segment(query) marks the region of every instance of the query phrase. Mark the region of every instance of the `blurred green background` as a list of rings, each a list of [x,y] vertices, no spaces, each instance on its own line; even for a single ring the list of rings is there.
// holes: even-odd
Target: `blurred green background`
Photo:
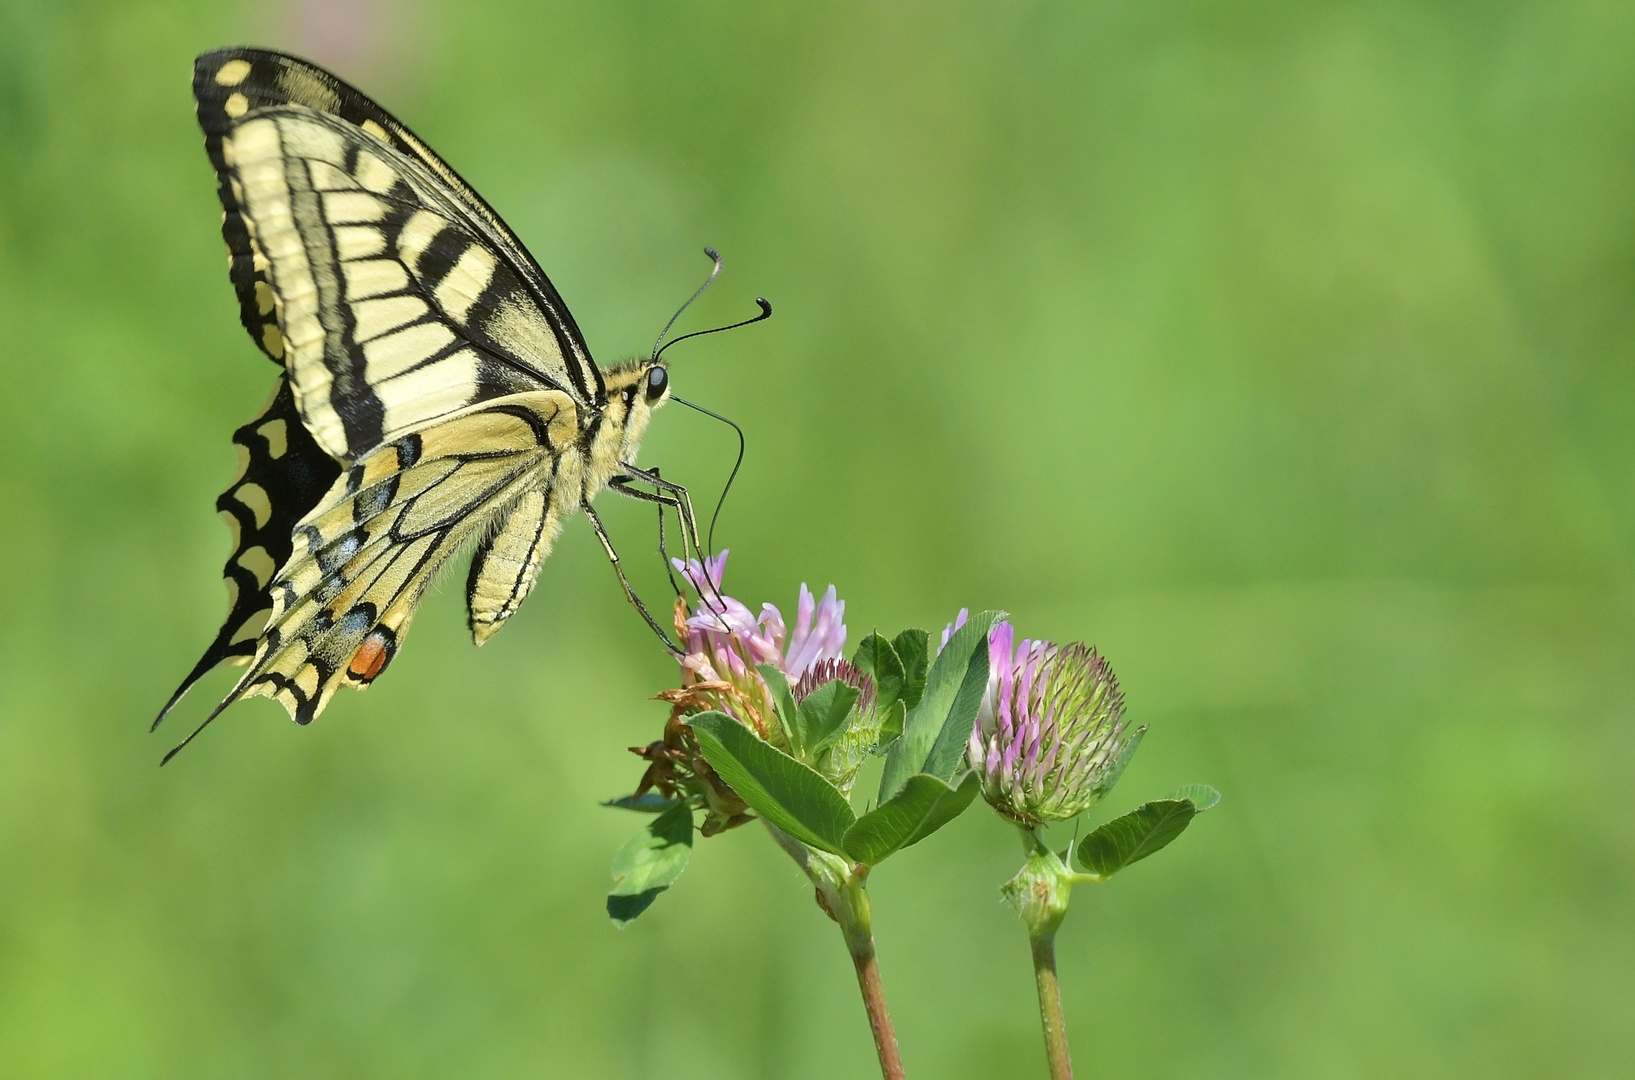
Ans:
[[[961,605],[1007,607],[1024,633],[1092,640],[1110,657],[1149,736],[1106,812],[1201,779],[1226,796],[1171,852],[1079,897],[1061,940],[1066,1000],[1081,1075],[1101,1077],[1615,1077],[1635,1059],[1635,823],[1625,801],[1632,754],[1635,495],[1635,8],[1626,3],[700,3],[242,4],[2,0],[0,15],[0,1072],[5,1077],[863,1077],[875,1068],[849,963],[794,867],[754,828],[702,843],[682,882],[623,933],[602,914],[610,855],[641,821],[595,805],[633,786],[674,670],[625,604],[585,522],[572,523],[527,606],[480,652],[466,638],[458,576],[427,601],[404,655],[370,695],[344,694],[306,731],[266,699],[241,705],[162,773],[157,759],[231,682],[218,672],[156,737],[146,724],[218,627],[225,534],[211,506],[235,469],[228,435],[264,401],[274,374],[238,328],[188,85],[195,52],[247,40],[305,53],[364,86],[460,168],[532,246],[604,360],[642,352],[721,247],[729,270],[684,325],[742,318],[760,293],[778,306],[771,323],[672,351],[677,391],[740,420],[751,449],[718,538],[733,549],[729,591],[790,609],[799,582],[838,584],[852,631],[940,625]],[[881,960],[911,1075],[949,1079],[1044,1075],[1024,934],[995,891],[1020,861],[1014,835],[981,806],[873,880]],[[729,431],[678,407],[660,414],[642,455],[711,502],[734,450]],[[648,511],[604,496],[602,510],[649,596],[664,599]]]

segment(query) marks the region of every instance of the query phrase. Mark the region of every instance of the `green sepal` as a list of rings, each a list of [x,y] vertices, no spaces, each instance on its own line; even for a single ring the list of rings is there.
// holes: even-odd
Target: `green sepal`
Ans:
[[[798,756],[809,761],[844,731],[846,723],[859,697],[859,690],[840,680],[834,678],[808,694],[797,706],[791,742]]]
[[[1024,843],[1029,851],[1023,868],[1000,888],[1001,894],[1016,910],[1028,928],[1030,936],[1035,941],[1052,938],[1059,928],[1068,910],[1073,887],[1076,881],[1089,879],[1094,876],[1074,874],[1064,860],[1049,848],[1037,831],[1025,829]]]
[[[987,685],[989,661],[988,635],[991,628],[1002,616],[1001,612],[987,611],[974,616],[952,636],[929,670],[920,700],[905,715],[903,734],[888,752],[877,801],[883,805],[901,791],[910,777],[924,772],[949,783],[962,767],[970,734]]]
[[[896,852],[927,837],[966,810],[980,792],[980,778],[973,772],[967,774],[956,789],[936,776],[921,774],[913,775],[896,796],[860,817],[844,836],[847,855],[856,862],[875,865]]]
[[[679,800],[668,799],[653,790],[640,795],[624,796],[600,803],[604,807],[630,810],[640,812],[657,814],[666,812],[679,804]]]
[[[675,882],[684,870],[691,856],[693,841],[693,810],[684,803],[678,803],[654,819],[622,847],[615,856],[612,868],[614,886],[606,898],[606,910],[615,925],[622,928],[647,910],[658,896]]]
[[[876,708],[883,710],[902,698],[905,685],[905,673],[903,664],[891,642],[874,631],[861,641],[853,657],[853,665],[869,676],[876,688]]]
[[[687,720],[708,763],[751,809],[788,835],[806,845],[842,855],[844,835],[856,818],[845,796],[815,770],[759,739],[753,732],[731,716],[718,712],[705,712]]]
[[[903,669],[903,685],[900,695],[907,709],[911,709],[919,703],[925,686],[929,667],[929,634],[925,629],[910,628],[902,631],[892,641],[893,648]]]
[[[783,729],[786,742],[794,746],[794,734],[796,726],[796,707],[790,686],[784,673],[774,664],[764,663],[756,666],[764,682],[771,693],[777,718]]]
[[[1153,800],[1100,826],[1080,842],[1077,848],[1078,862],[1083,869],[1103,880],[1165,847],[1182,833],[1197,813],[1197,807],[1190,798]]]

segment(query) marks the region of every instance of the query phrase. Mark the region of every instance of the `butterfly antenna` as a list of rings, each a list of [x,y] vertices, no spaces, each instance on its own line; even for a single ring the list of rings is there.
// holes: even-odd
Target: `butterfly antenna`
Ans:
[[[706,539],[706,547],[709,552],[714,552],[713,533],[726,497],[740,469],[745,455],[746,443],[745,436],[740,426],[730,419],[672,393],[671,398],[681,404],[729,425],[737,434],[739,443],[737,458],[720,496],[716,507],[712,515]]]
[[[773,312],[772,306],[765,298],[757,297],[756,302],[761,311],[756,316],[730,324],[710,329],[692,332],[676,338],[666,343],[653,354],[650,362],[655,361],[669,348],[685,340],[739,328],[763,321],[771,317]]]
[[[666,336],[675,323],[693,302],[702,294],[723,270],[723,260],[719,253],[713,248],[706,246],[703,252],[713,261],[713,267],[707,278],[680,307],[665,325],[655,342],[650,358],[650,362],[655,361],[662,351],[661,347]]]
[[[772,306],[764,297],[757,297],[758,314],[750,318],[726,325],[683,335],[667,342],[664,339],[681,315],[715,279],[722,270],[723,262],[719,253],[707,246],[704,250],[714,264],[708,277],[667,323],[655,343],[649,362],[656,362],[668,348],[684,340],[738,328],[766,320],[772,316]],[[746,442],[742,429],[729,419],[693,403],[680,398],[672,393],[672,398],[693,409],[728,424],[739,436],[739,449],[737,458],[712,515],[706,542],[706,551],[701,553],[701,559],[707,562],[708,554],[713,551],[713,533],[726,497],[739,471],[745,454]],[[706,583],[718,602],[725,603],[706,570],[703,575]],[[661,509],[661,538],[662,534],[662,513]]]
[[[725,417],[694,403],[680,398],[672,392],[671,397],[682,404],[731,426],[738,435],[740,445],[737,458],[712,515],[707,535],[704,555],[714,552],[713,533],[726,497],[740,469],[745,453],[746,443],[743,431],[736,423]],[[763,297],[757,297],[756,302],[760,310],[756,316],[723,326],[687,334],[672,340],[656,351],[652,359],[656,359],[668,348],[687,339],[738,328],[766,320],[772,316],[772,305]],[[721,599],[718,590],[714,590],[712,584],[717,600]]]

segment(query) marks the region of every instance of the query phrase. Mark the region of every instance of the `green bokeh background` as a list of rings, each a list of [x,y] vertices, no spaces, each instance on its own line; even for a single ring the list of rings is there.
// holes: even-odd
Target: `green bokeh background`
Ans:
[[[677,390],[742,422],[750,455],[721,525],[732,593],[790,608],[799,582],[840,587],[852,631],[940,625],[961,605],[1006,607],[1025,633],[1092,640],[1110,657],[1149,736],[1106,812],[1202,779],[1226,798],[1167,854],[1080,896],[1060,942],[1071,1033],[1086,1077],[1624,1077],[1635,1054],[1635,825],[1630,810],[1635,507],[1635,9],[1626,3],[973,3],[296,5],[2,0],[0,16],[0,1077],[864,1077],[875,1067],[849,964],[798,873],[755,828],[703,842],[680,885],[623,933],[601,911],[611,853],[640,821],[596,806],[639,775],[625,747],[655,738],[673,670],[626,605],[584,521],[571,524],[525,609],[482,651],[466,640],[458,580],[429,598],[391,675],[298,730],[267,700],[242,705],[162,773],[157,758],[230,682],[216,674],[157,737],[146,723],[217,627],[225,537],[211,504],[234,471],[229,435],[266,397],[273,373],[238,328],[187,84],[195,52],[245,39],[306,52],[363,85],[453,161],[530,243],[604,359],[641,352],[720,246],[730,268],[686,325],[742,317],[761,293],[778,305],[771,323],[675,350]],[[1044,1075],[1023,933],[995,891],[1020,861],[1014,836],[981,807],[874,876],[878,940],[910,1075],[956,1079]],[[659,414],[642,456],[709,498],[731,462],[731,433],[678,407]],[[604,496],[604,515],[649,595],[663,598],[648,511]]]

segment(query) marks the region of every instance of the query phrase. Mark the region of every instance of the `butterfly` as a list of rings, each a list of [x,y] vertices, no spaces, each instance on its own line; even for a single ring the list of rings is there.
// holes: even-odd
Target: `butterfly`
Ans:
[[[527,596],[564,520],[580,510],[589,518],[630,599],[661,639],[669,640],[630,588],[591,501],[605,487],[675,508],[697,546],[686,490],[632,464],[650,416],[671,397],[667,367],[657,354],[601,370],[557,290],[506,224],[438,155],[376,103],[322,68],[276,51],[233,47],[202,54],[195,63],[192,88],[223,211],[222,229],[242,323],[257,347],[282,371],[268,405],[234,434],[240,475],[216,502],[234,537],[224,574],[231,598],[224,626],[153,722],[156,727],[199,679],[222,663],[247,665],[236,685],[174,754],[235,700],[261,695],[278,699],[298,724],[311,723],[342,685],[365,689],[392,663],[427,585],[456,552],[475,544],[466,592],[470,629],[479,646],[499,630]]]

